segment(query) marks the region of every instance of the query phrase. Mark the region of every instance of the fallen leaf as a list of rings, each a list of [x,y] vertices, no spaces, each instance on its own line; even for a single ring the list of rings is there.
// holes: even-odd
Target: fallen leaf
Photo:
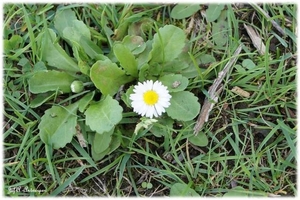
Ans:
[[[245,23],[244,26],[253,43],[253,44],[260,54],[263,55],[265,54],[265,48],[266,48],[261,38],[257,32],[250,26],[247,26]]]
[[[244,97],[249,98],[250,97],[250,93],[244,90],[237,86],[236,86],[234,87],[233,87],[231,91],[234,92],[234,93]]]
[[[76,128],[76,136],[80,145],[80,146],[84,148],[85,147],[87,147],[87,142],[83,136],[83,134],[81,132],[80,127],[77,123]]]

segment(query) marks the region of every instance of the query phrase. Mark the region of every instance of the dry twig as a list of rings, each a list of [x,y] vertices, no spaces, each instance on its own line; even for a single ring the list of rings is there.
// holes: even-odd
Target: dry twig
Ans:
[[[235,62],[237,60],[237,56],[239,55],[243,45],[239,45],[239,46],[234,53],[232,57],[229,61],[225,66],[223,70],[219,72],[218,76],[210,87],[208,91],[209,98],[207,97],[206,97],[195,126],[194,127],[194,134],[197,135],[199,131],[200,131],[204,124],[204,123],[208,121],[209,114],[215,103],[217,102],[219,94],[220,94],[223,88],[223,86],[221,83],[223,80],[225,76],[231,67]]]

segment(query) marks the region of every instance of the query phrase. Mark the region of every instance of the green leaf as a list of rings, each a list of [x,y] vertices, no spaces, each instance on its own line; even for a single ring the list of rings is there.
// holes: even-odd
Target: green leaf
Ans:
[[[254,62],[250,59],[244,59],[242,63],[242,66],[247,69],[250,70],[255,68],[256,66]]]
[[[52,192],[51,192],[50,196],[57,196],[62,193],[66,190],[68,190],[67,188],[81,175],[83,170],[87,168],[86,165],[84,165],[76,169],[76,172],[71,176],[67,179],[61,184]],[[75,168],[74,169],[75,171]]]
[[[95,131],[100,134],[110,131],[122,118],[122,113],[123,109],[122,108],[117,101],[110,96],[108,94],[105,99],[90,105],[85,112],[86,120],[86,124],[89,125],[92,130]]]
[[[143,189],[147,188],[147,182],[142,182],[142,188],[145,188]]]
[[[35,64],[33,68],[34,73],[35,72],[38,71],[42,71],[47,70],[47,67],[46,67],[44,62],[40,61],[39,61],[36,63]]]
[[[95,161],[98,161],[105,157],[105,156],[109,154],[109,150],[111,149],[108,148],[102,152],[100,153],[96,153],[94,149],[92,147],[92,156]]]
[[[81,72],[82,73],[89,76],[90,72],[90,66],[85,62],[80,60],[79,62],[78,60],[78,66]]]
[[[103,60],[103,56],[104,57],[102,54],[103,52],[99,46],[98,46],[88,38],[84,37],[81,37],[80,40],[80,45],[89,57],[93,58],[91,59]]]
[[[113,128],[108,132],[104,132],[106,133],[100,134],[96,133],[93,141],[93,148],[95,152],[96,153],[98,154],[104,152],[110,145],[110,143],[112,139],[112,135],[114,131],[114,128]]]
[[[265,192],[261,191],[255,191],[247,190],[240,186],[236,186],[238,187],[235,187],[231,189],[226,193],[222,196],[225,197],[241,197],[239,198],[248,197],[266,197],[269,195]]]
[[[62,10],[58,11],[54,19],[54,25],[58,32],[60,36],[70,43],[73,46],[83,48],[84,52],[88,55],[93,59],[99,59],[99,54],[103,53],[100,47],[99,47],[94,43],[91,40],[91,34],[89,29],[85,24],[83,21],[78,20],[75,14],[76,13],[69,9],[64,9],[66,10]]]
[[[71,58],[62,48],[56,41],[57,40],[55,32],[51,29],[47,29],[39,34],[42,34],[37,37],[41,37],[41,40],[39,48],[41,50],[42,60],[42,61],[46,61],[49,66],[55,67],[59,69],[64,70],[75,72],[79,72],[79,69],[77,65]]]
[[[248,195],[246,191],[243,187],[239,186],[236,187],[231,189],[226,193],[222,196],[225,197],[248,197]]]
[[[55,149],[61,148],[65,146],[66,144],[71,142],[73,136],[76,132],[77,116],[76,114],[78,105],[77,103],[65,107],[57,106],[52,106],[50,109],[46,110],[44,115],[42,116],[41,121],[38,127],[40,131],[39,133],[42,141],[46,144],[51,146]]]
[[[124,92],[121,96],[121,98],[126,105],[126,106],[131,108],[131,102],[132,102],[130,98],[130,96],[133,92],[134,87],[132,84],[127,90],[125,94]]]
[[[50,91],[56,91],[56,90],[60,91],[64,93],[68,93],[71,92],[70,84],[76,79],[74,77],[70,75],[65,72],[61,72],[53,70],[50,71],[38,71],[30,78],[28,83],[30,92],[35,93],[42,93]]]
[[[218,22],[214,23],[213,21],[212,32],[212,40],[213,40],[217,47],[222,47],[227,43],[229,38],[228,33],[228,22],[224,20],[218,20]]]
[[[179,197],[177,196],[194,197],[200,197],[200,196],[196,191],[191,188],[186,184],[182,183],[175,183],[175,184],[171,186],[170,193],[171,198],[172,196],[176,196]]]
[[[116,44],[113,46],[113,50],[115,55],[119,61],[121,65],[124,69],[129,74],[135,77],[137,77],[138,73],[137,65],[138,65],[137,61],[136,61],[134,56],[131,52],[129,48],[128,48],[122,44]]]
[[[176,59],[172,61],[165,64],[163,70],[164,72],[168,72],[172,73],[177,74],[181,73],[183,69],[187,68],[190,65],[186,62],[181,60]]]
[[[165,87],[166,86],[167,86],[169,91],[171,92],[175,92],[182,91],[187,87],[189,82],[187,78],[182,76],[183,75],[177,74],[169,74],[161,77],[159,79]]]
[[[236,68],[237,72],[243,74],[247,73],[246,72],[245,68],[238,64],[234,65],[234,68]]]
[[[120,20],[117,27],[116,28],[114,32],[114,40],[117,41],[122,40],[128,32],[128,25],[130,24],[128,20]],[[128,12],[126,15],[125,13],[124,19],[125,19],[131,15]]]
[[[178,4],[172,9],[171,13],[171,17],[175,19],[183,19],[188,17],[192,15],[200,9],[200,6],[196,4]]]
[[[112,135],[112,138],[108,148],[103,151],[100,153],[96,153],[93,147],[92,150],[92,156],[95,161],[99,161],[100,160],[107,155],[108,155],[118,148],[119,147],[121,142],[120,138],[114,135]],[[95,135],[100,135],[96,133]]]
[[[85,38],[90,39],[90,32],[86,25],[81,21],[79,21],[76,19],[70,22],[73,23],[69,25],[71,26],[65,27],[63,28],[62,33],[62,37],[68,41],[73,42],[74,42],[78,45],[80,44],[81,38]]]
[[[142,66],[141,67],[139,71],[139,77],[138,81],[141,82],[146,81],[144,80],[148,80],[150,79],[149,76],[149,64],[145,63],[147,64],[145,64]]]
[[[75,13],[70,9],[64,9],[62,10],[58,10],[54,18],[54,24],[55,28],[58,32],[61,37],[63,37],[63,32],[66,27],[72,27],[73,25],[73,21],[76,20],[77,20]]]
[[[90,38],[90,32],[87,26],[81,21],[77,20],[77,18],[75,14],[75,12],[70,9],[65,9],[61,10],[58,10],[55,16],[54,21],[54,25],[60,36],[70,41],[76,41],[79,45],[80,37],[82,36],[86,36],[84,37]]]
[[[219,18],[220,15],[222,10],[224,9],[224,4],[210,4],[209,3],[208,8],[206,11],[206,18],[208,22],[212,22]]]
[[[156,137],[166,136],[168,135],[170,131],[173,127],[174,120],[173,120],[169,117],[165,118],[161,118],[158,122],[155,122],[150,130],[152,134],[153,133]]]
[[[142,37],[134,35],[129,35],[125,36],[122,42],[123,45],[130,49],[131,53],[135,55],[139,54],[144,51],[146,47],[146,43],[144,41]]]
[[[32,108],[36,108],[40,106],[44,103],[55,97],[55,94],[57,94],[52,92],[50,93],[46,93],[38,94],[30,103],[30,107]]]
[[[138,14],[142,14],[139,18],[139,19],[129,25],[128,30],[128,35],[139,36],[140,36],[145,39],[146,38],[148,38],[148,36],[147,36],[149,32],[152,28],[155,21],[155,19],[153,19],[150,17],[142,17],[143,14],[141,13]]]
[[[198,135],[194,135],[188,138],[188,141],[192,143],[192,144],[197,146],[204,147],[208,145],[208,140],[207,136],[203,133],[199,133]]]
[[[4,43],[4,50],[5,54],[9,54],[11,52],[9,51],[14,51],[18,49],[20,45],[23,41],[23,38],[21,36],[17,35],[13,35],[9,40],[4,40],[3,45]]]
[[[110,144],[109,147],[109,154],[111,153],[119,147],[121,143],[121,137],[123,137],[121,132],[117,132],[117,135],[113,134],[115,135],[112,135],[112,139]]]
[[[147,189],[151,189],[153,187],[152,183],[147,183]]]
[[[166,25],[158,30],[158,33],[155,34],[153,39],[152,50],[150,54],[151,61],[149,62],[156,63],[154,62],[161,63],[171,61],[177,57],[182,51],[182,50],[185,45],[185,38],[186,40],[185,32],[181,29],[173,25]]]
[[[111,62],[110,60],[106,60],[102,61],[100,60],[95,63],[91,68],[90,72],[90,76],[92,81],[95,85],[101,92],[102,94],[106,95],[110,95],[112,96],[117,93],[121,85],[122,85],[133,80],[133,77],[127,76],[125,75],[125,71],[119,68],[116,64]]]
[[[22,73],[25,74],[29,73],[33,70],[32,69],[31,65],[28,59],[26,58],[21,58],[17,64],[18,65],[22,67]]]
[[[198,64],[202,65],[209,64],[215,62],[216,62],[215,56],[214,58],[212,55],[208,54],[203,54],[199,56],[199,61],[201,62]]]
[[[89,104],[92,100],[94,96],[95,92],[95,91],[91,92],[90,92],[83,97],[78,101],[79,105],[79,110],[80,112],[84,112],[84,111]]]
[[[167,114],[172,118],[178,120],[184,121],[188,121],[194,119],[199,113],[200,109],[200,105],[198,102],[198,98],[194,96],[194,94],[190,92],[186,91],[181,91],[179,92],[171,93],[172,97],[170,101],[171,105],[167,108],[166,109]]]
[[[145,44],[146,46],[143,52],[138,55],[137,59],[138,65],[138,69],[141,69],[141,67],[148,63],[149,58],[150,60],[149,55],[152,50],[152,40],[148,40]]]

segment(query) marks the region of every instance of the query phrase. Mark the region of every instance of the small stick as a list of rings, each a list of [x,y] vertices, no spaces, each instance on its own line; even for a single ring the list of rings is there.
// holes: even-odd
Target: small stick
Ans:
[[[217,102],[219,94],[220,94],[223,88],[223,86],[221,83],[223,80],[225,76],[231,67],[235,62],[237,60],[237,56],[239,55],[242,48],[242,44],[240,44],[234,53],[232,57],[225,66],[223,70],[218,73],[218,76],[210,87],[208,91],[209,98],[207,97],[206,97],[195,126],[194,127],[194,134],[197,135],[201,129],[203,127],[204,123],[208,121],[209,114],[215,103]]]

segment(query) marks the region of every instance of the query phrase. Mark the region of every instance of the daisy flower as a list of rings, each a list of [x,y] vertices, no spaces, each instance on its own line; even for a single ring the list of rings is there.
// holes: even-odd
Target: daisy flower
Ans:
[[[162,85],[163,84],[159,81],[155,81],[154,84],[152,80],[148,80],[142,83],[138,83],[138,85],[134,86],[134,90],[133,88],[134,93],[130,95],[130,99],[132,100],[132,106],[135,112],[143,116],[153,118],[153,116],[157,117],[161,115],[170,104],[170,100],[171,96],[166,86]]]

